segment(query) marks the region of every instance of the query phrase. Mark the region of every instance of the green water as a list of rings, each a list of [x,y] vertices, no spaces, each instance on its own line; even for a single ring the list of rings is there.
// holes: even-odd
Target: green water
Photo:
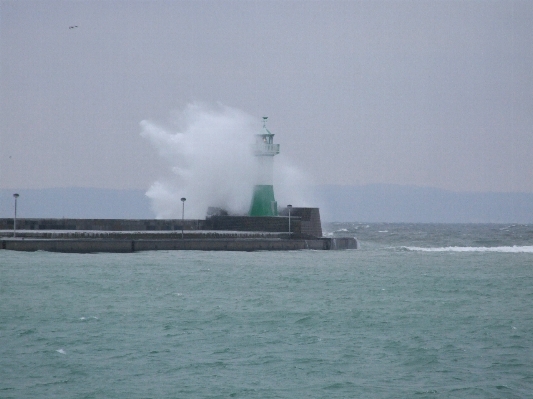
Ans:
[[[530,242],[531,227],[482,226],[360,225],[334,225],[329,233],[337,235],[357,233],[361,243],[361,250],[234,253],[185,251],[86,255],[0,251],[0,398],[365,398],[458,398],[527,398],[533,390],[533,251]]]

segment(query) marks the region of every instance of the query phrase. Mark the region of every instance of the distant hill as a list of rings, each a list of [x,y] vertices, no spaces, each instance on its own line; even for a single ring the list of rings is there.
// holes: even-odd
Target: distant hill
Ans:
[[[341,186],[327,185],[315,187],[317,206],[321,207],[322,220],[331,222],[335,221],[437,223],[533,223],[533,193],[475,193],[453,192],[434,188],[392,185]],[[18,217],[67,218],[120,218],[139,219],[154,218],[149,199],[145,195],[145,190],[123,190],[84,188],[53,188],[41,189],[0,190],[0,217],[12,217],[14,200],[12,194],[17,191],[20,195],[18,203]]]
[[[14,200],[12,195],[15,191],[20,194],[18,201],[17,213],[18,217],[63,218],[117,218],[134,219],[155,218],[150,208],[150,200],[145,195],[145,190],[124,190],[89,188],[50,188],[48,189],[40,189],[0,190],[0,217],[13,217],[14,209]]]
[[[322,219],[329,221],[393,222],[434,223],[533,223],[533,193],[476,193],[454,192],[434,188],[422,187],[377,184],[360,186],[317,186],[316,193],[322,207],[321,211]]]

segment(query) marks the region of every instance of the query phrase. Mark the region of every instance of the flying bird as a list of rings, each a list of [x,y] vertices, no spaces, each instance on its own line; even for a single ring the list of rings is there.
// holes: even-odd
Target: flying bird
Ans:
[[[74,26],[69,26],[69,29],[73,29],[79,27],[76,25]]]

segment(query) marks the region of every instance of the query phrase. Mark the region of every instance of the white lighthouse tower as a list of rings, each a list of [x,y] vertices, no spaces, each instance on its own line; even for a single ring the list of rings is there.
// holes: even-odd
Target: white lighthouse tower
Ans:
[[[266,122],[269,117],[263,117],[263,128],[261,133],[257,134],[254,149],[254,154],[257,159],[258,170],[256,183],[254,190],[252,202],[249,213],[250,216],[278,216],[277,203],[274,197],[273,180],[273,157],[279,153],[280,145],[272,143],[274,135],[266,128]]]

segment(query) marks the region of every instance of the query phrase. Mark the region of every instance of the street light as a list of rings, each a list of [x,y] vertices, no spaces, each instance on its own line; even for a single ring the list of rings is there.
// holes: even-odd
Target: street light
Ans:
[[[291,235],[291,212],[292,206],[290,203],[288,206],[287,204],[287,208],[289,213],[289,239]]]
[[[187,198],[183,197],[181,198],[182,204],[182,240],[184,237],[184,206],[186,199]]]
[[[16,235],[16,226],[17,208],[17,200],[19,196],[19,194],[18,193],[14,193],[13,196],[15,199],[14,217],[14,227],[13,236],[15,239]]]

